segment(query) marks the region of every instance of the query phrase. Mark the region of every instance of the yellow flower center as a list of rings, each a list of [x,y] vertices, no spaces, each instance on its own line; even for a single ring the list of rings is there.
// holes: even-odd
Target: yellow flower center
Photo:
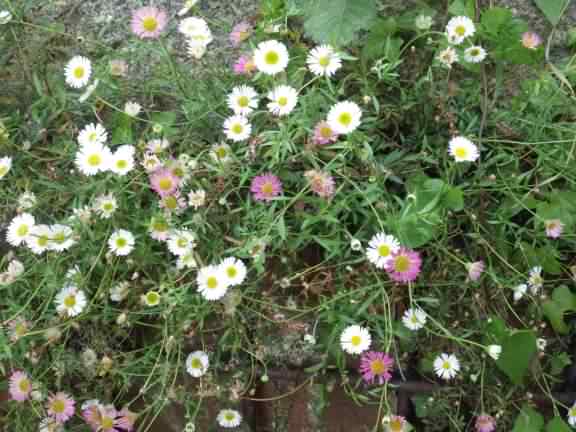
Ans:
[[[218,281],[216,277],[212,276],[211,276],[207,278],[206,285],[209,289],[213,289],[217,288],[218,284]]]
[[[116,245],[118,248],[122,248],[126,246],[127,244],[127,240],[124,238],[119,238],[117,239],[116,240]]]
[[[202,369],[202,362],[197,358],[193,358],[191,361],[191,367],[194,369]]]
[[[237,270],[234,266],[230,266],[226,269],[227,275],[230,278],[234,278],[237,274]]]
[[[23,237],[27,235],[29,231],[28,225],[24,224],[23,224],[19,226],[16,232],[19,237]]]
[[[154,231],[159,232],[166,232],[168,229],[168,225],[164,222],[155,222],[152,227]]]
[[[338,118],[338,122],[343,125],[345,126],[349,126],[352,121],[352,117],[350,113],[344,112],[343,114],[342,112]]]
[[[287,97],[283,96],[281,97],[279,97],[277,101],[278,105],[282,106],[286,106],[288,102],[288,101]]]
[[[15,334],[19,337],[23,336],[27,333],[27,329],[28,330],[26,325],[22,323],[18,323],[20,324],[17,324],[14,330]]]
[[[216,153],[219,159],[224,159],[227,155],[227,149],[223,147],[219,147],[218,149],[217,147]]]
[[[450,370],[451,368],[451,366],[449,362],[448,361],[444,361],[442,365],[442,368],[445,370]]]
[[[89,156],[87,161],[90,166],[94,167],[98,166],[102,163],[102,159],[100,155],[98,154],[93,154]]]
[[[324,68],[328,66],[330,62],[330,57],[328,56],[323,56],[318,59],[318,64]]]
[[[151,16],[147,17],[142,20],[142,27],[148,32],[153,32],[157,29],[158,25],[158,22],[155,17]]]
[[[361,344],[362,340],[360,336],[356,335],[353,335],[351,339],[351,344],[354,346],[359,346]]]
[[[30,382],[28,379],[24,378],[19,382],[18,389],[23,393],[28,393],[30,389]]]
[[[454,31],[457,35],[462,37],[463,36],[466,34],[466,30],[465,26],[461,25],[459,26],[457,26]]]
[[[169,196],[164,199],[164,204],[168,210],[175,210],[178,206],[178,202],[176,198],[173,196]]]
[[[400,419],[394,419],[390,421],[389,425],[389,429],[393,432],[401,432],[403,428],[403,425]]]
[[[146,300],[149,305],[155,305],[159,303],[160,297],[158,293],[154,292],[148,292],[146,295]]]
[[[570,408],[568,412],[568,416],[571,417],[576,417],[576,407],[572,407],[574,408]]]
[[[466,148],[462,147],[457,147],[454,152],[456,157],[461,158],[466,158],[468,153]]]
[[[279,59],[279,56],[277,52],[274,51],[270,51],[266,53],[265,58],[265,62],[270,65],[274,65],[278,63]]]
[[[396,257],[394,263],[394,270],[397,272],[401,273],[406,272],[409,270],[410,266],[410,261],[408,257],[403,255],[399,255],[401,256]]]
[[[226,420],[230,422],[234,420],[235,419],[235,415],[232,413],[226,413],[224,417],[225,417]]]
[[[108,202],[103,204],[103,209],[107,212],[109,212],[113,210],[114,209],[114,205],[112,203]]]
[[[173,183],[171,179],[167,177],[163,177],[158,183],[158,185],[161,190],[166,191],[171,190],[173,186]]]
[[[391,251],[389,246],[384,244],[378,247],[378,250],[379,256],[384,257],[385,257],[389,256]]]
[[[37,238],[37,242],[38,246],[44,247],[48,245],[49,239],[47,235],[41,235]]]
[[[235,134],[241,134],[243,131],[243,127],[241,124],[237,123],[231,127],[231,131]]]
[[[184,172],[182,168],[177,166],[178,167],[174,167],[171,171],[173,175],[179,178],[185,177],[184,176]]]
[[[179,238],[177,241],[177,246],[181,248],[183,248],[187,247],[188,243],[188,241],[187,240],[183,238]]]
[[[53,241],[59,244],[61,244],[65,242],[66,238],[64,233],[62,232],[57,232],[53,238]]]
[[[247,107],[249,104],[249,98],[246,96],[240,96],[239,98],[238,96],[237,103],[238,105],[243,108]]]
[[[103,416],[101,420],[101,428],[105,430],[110,429],[112,429],[114,426],[114,421],[112,418],[107,416]]]
[[[91,132],[88,137],[88,140],[92,142],[96,141],[97,137],[97,133],[95,132]]]
[[[51,407],[53,412],[57,414],[60,414],[64,412],[65,410],[65,402],[62,400],[58,399],[53,401]]]
[[[329,126],[325,126],[320,128],[320,135],[324,138],[330,138],[332,135],[332,130]]]
[[[78,66],[74,69],[73,73],[74,77],[78,79],[79,79],[83,78],[85,74],[85,70],[83,66]]]
[[[8,170],[7,166],[0,166],[0,178],[4,176],[8,171]]]
[[[71,308],[75,306],[76,304],[76,300],[75,295],[70,295],[65,298],[63,303],[67,308]]]
[[[116,167],[119,169],[126,169],[128,166],[128,164],[126,160],[118,160],[116,163]]]
[[[371,372],[375,375],[382,375],[386,370],[386,368],[382,360],[377,359],[377,360],[372,361],[370,365]]]
[[[261,188],[261,193],[265,195],[272,195],[274,191],[274,187],[272,183],[271,182],[267,182],[263,184]]]
[[[474,57],[478,56],[480,53],[479,49],[475,48],[474,47],[471,51],[470,49],[470,55]]]

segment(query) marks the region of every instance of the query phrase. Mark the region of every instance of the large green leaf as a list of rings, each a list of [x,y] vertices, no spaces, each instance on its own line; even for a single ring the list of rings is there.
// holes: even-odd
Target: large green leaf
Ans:
[[[540,414],[528,405],[524,405],[516,420],[512,432],[540,432],[544,424],[544,420],[541,414]]]
[[[556,26],[564,12],[571,0],[534,0],[536,4],[552,25]]]
[[[544,315],[547,317],[555,331],[561,334],[569,334],[569,328],[564,321],[564,314],[567,312],[576,312],[576,295],[573,294],[567,286],[560,286],[554,289],[551,299],[545,302],[542,306]]]
[[[546,432],[571,432],[572,430],[563,420],[562,418],[558,417],[554,417],[546,426]]]
[[[533,357],[537,350],[536,339],[536,334],[532,331],[527,330],[516,332],[510,335],[503,340],[502,347],[502,353],[496,364],[510,379],[514,384],[521,384],[522,380],[528,369]]]
[[[358,31],[370,28],[377,16],[377,6],[375,0],[314,0],[313,4],[307,7],[307,18],[304,24],[304,28],[307,34],[318,42],[331,44],[335,46],[341,46],[349,43],[354,39],[355,35]]]

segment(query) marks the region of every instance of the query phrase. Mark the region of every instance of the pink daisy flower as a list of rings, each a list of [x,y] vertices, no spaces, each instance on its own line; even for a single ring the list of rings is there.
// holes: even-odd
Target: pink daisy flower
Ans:
[[[316,124],[312,140],[315,145],[326,145],[335,142],[338,138],[338,134],[334,131],[332,129],[329,124],[325,121],[321,121]]]
[[[75,401],[67,394],[63,392],[59,392],[54,394],[49,397],[46,405],[47,413],[59,423],[64,423],[70,419],[74,415],[75,409]]]
[[[485,270],[485,266],[484,262],[480,260],[480,261],[475,262],[466,264],[468,275],[469,280],[473,281],[477,281]]]
[[[162,10],[151,6],[140,8],[134,11],[132,16],[131,27],[133,33],[142,39],[149,38],[157,38],[165,28],[167,21],[167,14]]]
[[[564,227],[564,224],[558,219],[553,219],[551,220],[546,220],[545,223],[545,228],[547,237],[552,238],[558,238],[562,235]]]
[[[412,282],[417,278],[421,270],[421,266],[422,262],[419,253],[404,247],[401,247],[397,252],[393,253],[391,259],[387,261],[385,268],[391,278],[392,279],[397,282]]]
[[[252,57],[247,55],[241,55],[238,59],[233,66],[233,70],[235,74],[240,75],[244,75],[248,76],[254,73],[256,69],[256,67]]]
[[[30,322],[20,317],[18,317],[8,323],[10,338],[10,340],[14,342],[27,334],[31,326]]]
[[[119,411],[118,416],[119,414],[118,423],[118,427],[122,428],[129,432],[133,429],[137,419],[137,414],[130,411],[126,406]]]
[[[249,23],[244,21],[235,25],[232,30],[229,36],[230,41],[233,46],[237,47],[251,35],[253,28]]]
[[[255,200],[260,201],[270,201],[275,197],[282,193],[282,184],[278,177],[270,173],[267,173],[253,178],[250,189],[253,194]]]
[[[522,43],[524,47],[530,49],[534,50],[535,49],[542,43],[542,39],[541,38],[537,33],[533,32],[525,32],[522,36]]]
[[[335,191],[335,183],[332,176],[327,173],[321,171],[315,170],[309,170],[304,173],[304,175],[308,180],[310,184],[310,187],[314,193],[323,198],[331,198]]]
[[[491,416],[486,414],[482,414],[476,418],[475,427],[477,432],[493,432],[496,428],[496,423],[495,419]]]
[[[32,384],[28,376],[25,372],[19,371],[14,371],[9,379],[9,392],[12,399],[16,401],[21,402],[27,400],[30,396],[32,389]]]
[[[389,418],[385,425],[385,428],[386,432],[403,432],[405,429],[406,424],[406,420],[403,416],[393,415],[389,417]]]
[[[186,199],[180,195],[178,191],[172,195],[167,195],[162,197],[159,204],[160,208],[164,209],[168,213],[173,212],[177,214],[181,213],[183,210],[187,208],[188,204]]]
[[[162,197],[168,196],[174,194],[177,190],[180,184],[180,178],[175,175],[172,170],[163,167],[154,171],[150,176],[150,184],[153,190],[159,194]]]
[[[117,411],[113,405],[103,405],[96,401],[86,406],[82,414],[87,423],[89,424],[94,432],[116,432],[121,430],[130,431],[133,429],[135,417],[131,418],[127,417],[128,410]]]
[[[385,353],[372,351],[363,353],[360,362],[360,371],[364,379],[367,383],[374,384],[377,379],[379,384],[383,384],[392,378],[391,372],[394,362],[392,358]]]

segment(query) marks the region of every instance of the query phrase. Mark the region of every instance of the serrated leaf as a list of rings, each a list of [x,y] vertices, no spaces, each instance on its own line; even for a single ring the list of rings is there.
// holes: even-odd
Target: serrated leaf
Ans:
[[[556,26],[571,0],[534,0],[538,7],[550,22],[554,26]]]
[[[512,334],[503,340],[502,345],[502,352],[500,357],[495,364],[507,375],[514,384],[521,384],[524,376],[528,370],[533,357],[537,351],[536,336],[534,332],[526,330],[527,331],[519,331]]]
[[[377,6],[375,0],[316,0],[313,5],[307,7],[307,18],[304,24],[304,28],[307,34],[316,41],[320,43],[328,43],[335,46],[341,46],[350,43],[354,38],[358,31],[370,28],[377,16]]]

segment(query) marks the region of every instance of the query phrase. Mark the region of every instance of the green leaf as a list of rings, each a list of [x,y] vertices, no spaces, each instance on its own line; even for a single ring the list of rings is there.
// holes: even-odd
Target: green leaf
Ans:
[[[572,430],[563,420],[561,417],[554,417],[546,426],[546,432],[571,432]]]
[[[111,145],[125,144],[129,144],[133,143],[132,124],[132,118],[123,112],[116,112],[114,116],[114,125],[111,140]]]
[[[564,321],[564,314],[567,312],[576,312],[576,295],[574,295],[568,287],[563,285],[556,288],[555,289],[550,300],[546,301],[542,306],[543,312],[546,317],[550,322],[555,331],[561,334],[569,334],[569,328]]]
[[[514,384],[520,384],[529,367],[533,357],[537,350],[536,340],[536,336],[533,331],[526,330],[515,332],[503,340],[502,345],[502,352],[500,357],[495,364],[507,375]]]
[[[556,26],[571,0],[534,0],[536,4],[553,26]]]
[[[456,187],[450,187],[444,196],[443,201],[444,206],[450,209],[456,211],[461,211],[464,207],[464,203],[463,192],[460,188]]]
[[[304,28],[307,34],[316,41],[320,43],[328,43],[338,47],[349,43],[354,39],[355,35],[358,31],[370,28],[376,17],[378,12],[375,0],[315,0],[314,4],[307,7],[307,18],[304,23]]]
[[[449,13],[455,16],[467,16],[473,20],[475,16],[475,4],[474,0],[454,0],[451,4],[448,10]]]
[[[391,36],[397,31],[397,27],[396,20],[392,17],[385,19],[378,19],[372,26],[364,44],[362,51],[362,57],[363,57],[369,60],[385,56],[390,59],[386,54]]]
[[[437,229],[435,224],[430,224],[422,220],[423,219],[414,214],[410,214],[401,218],[401,219],[398,223],[397,230],[398,236],[402,244],[404,244],[410,248],[416,248],[425,244],[434,238]]]
[[[566,352],[562,352],[554,355],[553,356],[550,363],[551,367],[550,373],[555,376],[560,375],[566,367],[572,364],[572,361],[570,357]]]
[[[544,420],[541,414],[540,414],[528,405],[524,405],[521,411],[516,419],[512,432],[541,432],[541,430],[544,425]]]

